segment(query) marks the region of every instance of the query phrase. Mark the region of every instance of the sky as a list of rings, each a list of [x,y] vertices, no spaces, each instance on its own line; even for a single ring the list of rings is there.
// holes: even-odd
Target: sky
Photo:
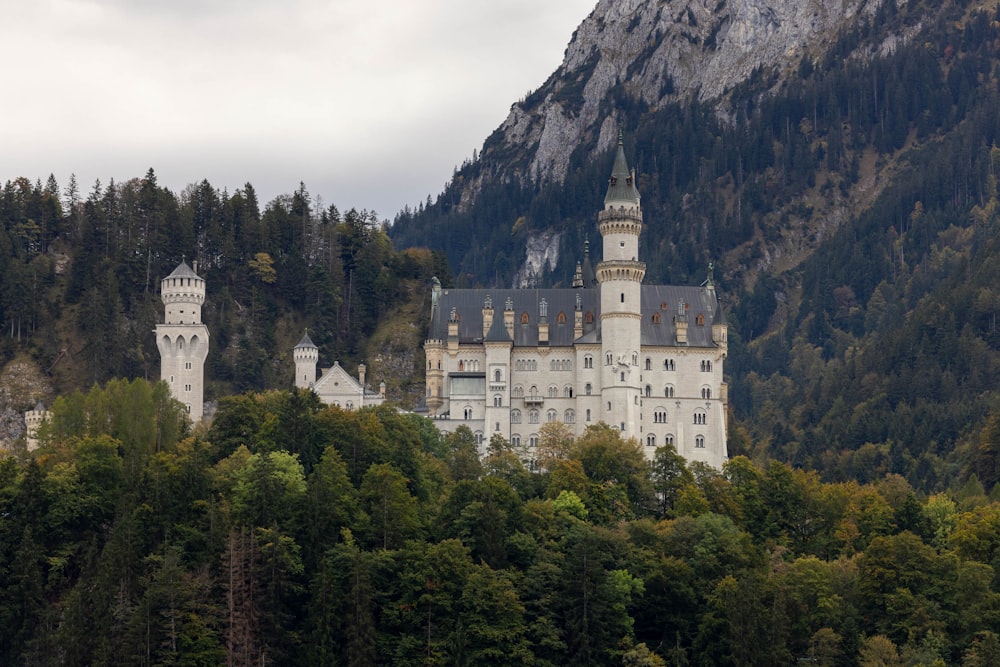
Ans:
[[[277,195],[294,192],[301,182],[322,205],[373,210],[384,220],[441,192],[454,171],[505,120],[511,105],[539,86],[559,65],[573,32],[595,6],[594,0],[131,0],[0,0],[0,59],[5,65],[3,102],[0,106],[0,182],[23,176],[44,182],[51,173],[63,189],[73,173],[84,196],[95,184],[141,177],[152,167],[160,184],[179,194],[189,184],[207,179],[217,189],[235,190],[251,182],[263,206]]]

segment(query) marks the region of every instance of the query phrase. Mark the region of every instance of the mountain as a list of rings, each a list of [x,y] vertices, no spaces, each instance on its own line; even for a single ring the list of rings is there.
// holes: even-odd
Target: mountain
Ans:
[[[600,2],[575,33],[561,65],[540,88],[512,106],[509,116],[433,202],[399,215],[389,233],[398,247],[425,245],[447,253],[459,285],[568,284],[586,238],[593,236],[613,139],[621,129],[637,173],[647,226],[641,241],[648,281],[688,284],[703,281],[708,261],[714,261],[738,337],[730,358],[733,434],[730,452],[775,457],[822,470],[829,479],[870,478],[896,471],[928,491],[976,474],[988,487],[1000,480],[1000,440],[994,443],[987,425],[997,406],[996,258],[998,137],[1000,20],[997,3],[952,1],[786,2],[775,0]]]

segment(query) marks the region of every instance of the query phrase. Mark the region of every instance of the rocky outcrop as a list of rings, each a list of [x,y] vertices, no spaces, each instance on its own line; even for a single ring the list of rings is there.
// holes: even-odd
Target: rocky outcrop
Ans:
[[[576,31],[567,49],[563,64],[538,91],[514,106],[499,130],[500,140],[493,143],[509,156],[512,150],[530,154],[526,176],[537,181],[563,181],[572,151],[582,144],[592,144],[596,153],[608,149],[616,138],[619,125],[607,101],[612,94],[623,94],[654,109],[668,101],[690,96],[719,103],[720,113],[725,113],[724,95],[759,69],[772,69],[780,75],[794,69],[804,55],[819,55],[844,26],[876,11],[883,0],[601,0]],[[487,163],[491,157],[488,145],[481,157]]]
[[[24,412],[34,407],[39,400],[50,401],[53,394],[53,389],[49,380],[34,362],[22,360],[16,360],[9,363],[0,373],[0,448],[8,447],[25,433]]]

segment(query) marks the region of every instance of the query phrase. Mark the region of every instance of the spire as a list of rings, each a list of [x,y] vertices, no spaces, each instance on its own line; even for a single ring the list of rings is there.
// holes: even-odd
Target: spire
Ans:
[[[630,172],[625,156],[623,142],[623,134],[619,130],[617,152],[605,200],[605,208],[615,204],[622,206],[638,206],[640,198],[634,182],[634,172]]]
[[[590,249],[589,238],[585,239],[584,248],[584,259],[582,268],[583,286],[588,288],[596,285],[596,276],[590,257]]]
[[[294,349],[306,348],[317,349],[315,345],[311,340],[306,329],[305,333],[299,342]]]

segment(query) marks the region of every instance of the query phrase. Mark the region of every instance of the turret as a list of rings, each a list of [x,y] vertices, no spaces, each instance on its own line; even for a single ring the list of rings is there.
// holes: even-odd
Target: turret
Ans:
[[[161,299],[165,306],[164,323],[157,326],[155,330],[158,350],[161,356],[161,380],[167,382],[173,397],[184,404],[194,422],[200,421],[204,413],[203,399],[204,389],[204,364],[209,348],[209,332],[201,320],[201,308],[205,301],[206,291],[205,281],[196,273],[197,262],[194,270],[182,261],[175,270],[161,281]]]
[[[318,349],[305,332],[302,338],[292,351],[295,365],[295,386],[299,388],[311,388],[316,381],[318,358]]]

